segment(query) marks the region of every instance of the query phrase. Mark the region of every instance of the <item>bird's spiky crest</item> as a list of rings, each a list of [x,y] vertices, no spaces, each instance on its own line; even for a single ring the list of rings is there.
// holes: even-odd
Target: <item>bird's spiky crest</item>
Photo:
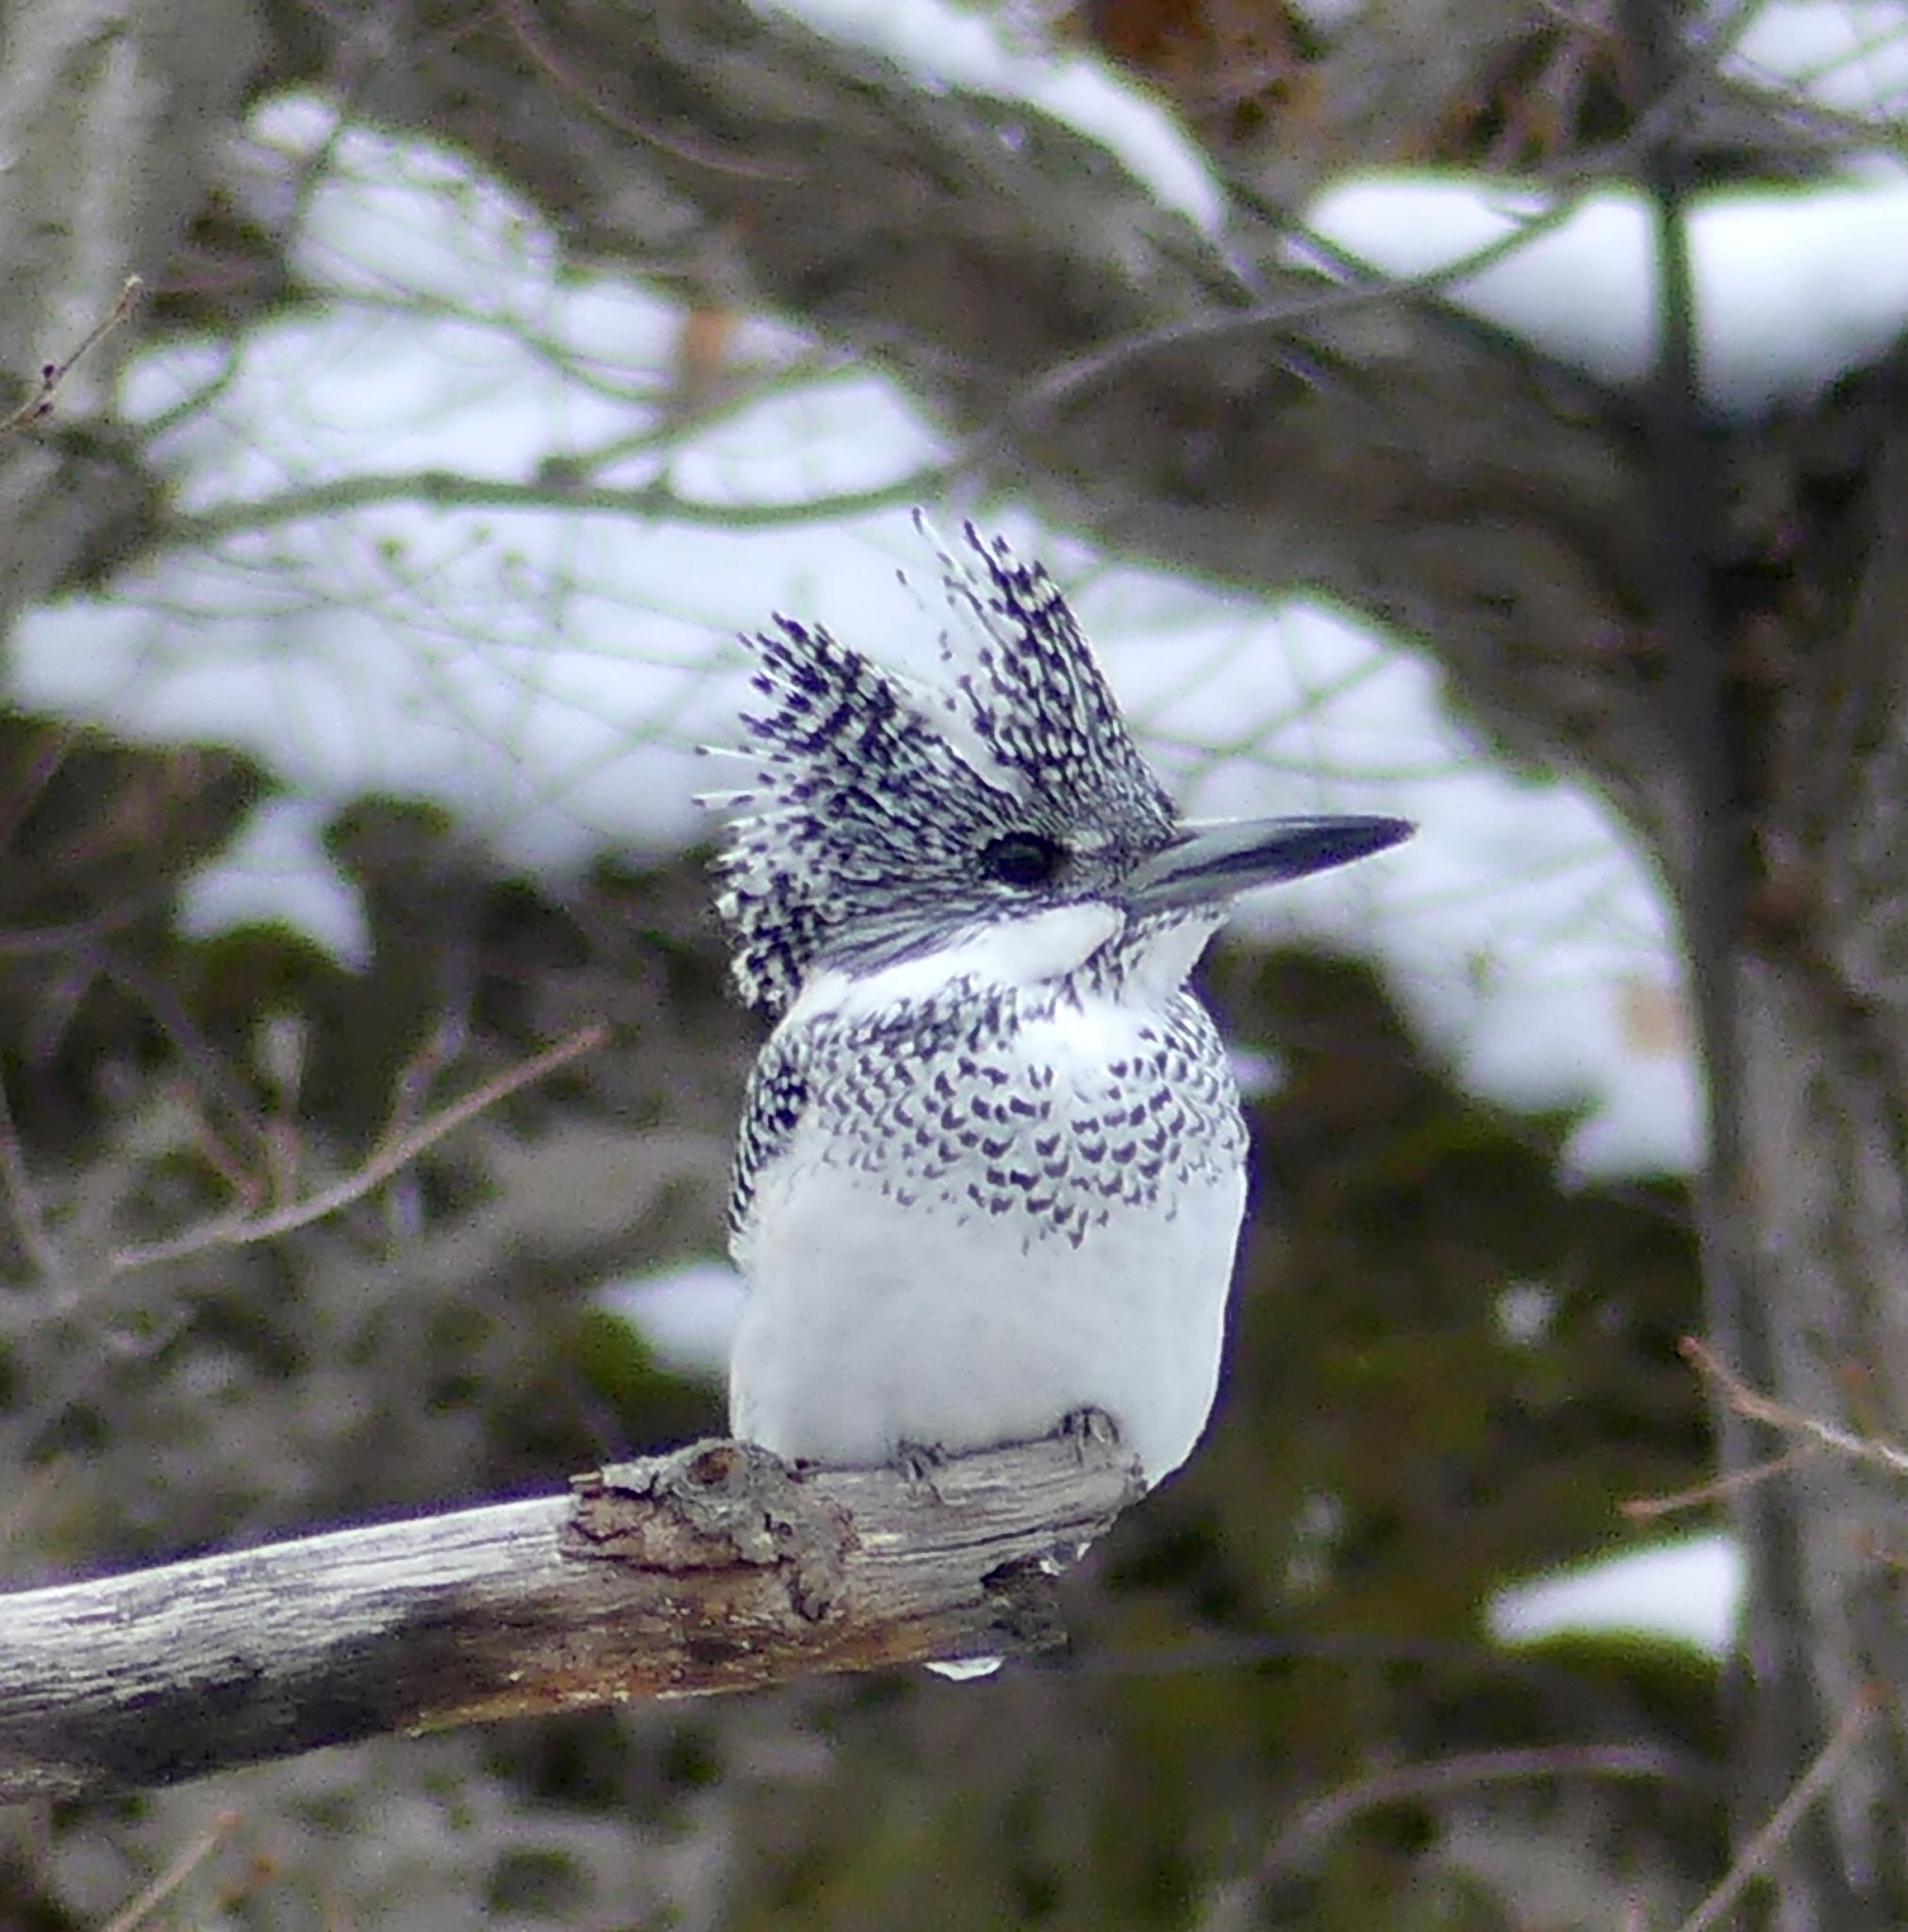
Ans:
[[[940,550],[941,584],[953,622],[940,637],[952,685],[930,691],[889,673],[822,629],[777,614],[771,628],[744,640],[758,660],[752,686],[765,703],[744,717],[754,784],[707,801],[736,811],[721,863],[720,908],[736,935],[735,978],[744,999],[778,1013],[790,1003],[815,961],[868,934],[931,933],[997,908],[1000,890],[978,872],[977,857],[995,837],[1028,830],[1067,841],[1087,832],[1111,853],[1138,853],[1167,839],[1175,821],[1169,799],[1140,756],[1069,607],[1042,568],[1020,563],[1003,541],[983,539],[969,524],[963,532],[973,564]]]

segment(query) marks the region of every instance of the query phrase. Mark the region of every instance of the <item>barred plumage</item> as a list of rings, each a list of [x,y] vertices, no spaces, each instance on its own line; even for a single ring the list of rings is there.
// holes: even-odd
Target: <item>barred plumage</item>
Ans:
[[[954,675],[945,690],[917,688],[821,630],[783,616],[749,641],[759,666],[751,683],[766,706],[745,716],[755,783],[720,801],[736,813],[722,863],[721,910],[736,933],[735,978],[744,1001],[778,1014],[793,998],[808,967],[833,944],[869,953],[922,941],[963,916],[983,917],[1017,901],[974,863],[989,841],[1020,830],[1083,841],[1076,885],[1085,889],[1171,834],[1172,806],[1141,758],[1064,601],[1043,571],[1016,564],[1003,543],[988,544],[968,530],[978,571],[942,554],[943,586],[954,625],[941,633],[942,660]]]
[[[839,1463],[881,1463],[908,1449],[960,1450],[1047,1432],[1082,1409],[1106,1413],[1154,1481],[1190,1454],[1214,1399],[1244,1186],[1245,1130],[1217,1030],[1184,981],[1237,891],[1381,850],[1409,829],[1390,819],[1291,819],[1219,827],[1184,827],[1135,744],[1068,607],[1046,575],[968,528],[966,560],[941,553],[946,685],[931,690],[892,675],[822,631],[786,618],[754,640],[761,706],[746,718],[754,784],[721,800],[733,811],[719,904],[735,931],[738,989],[779,1021],[753,1076],[736,1164],[732,1245],[750,1287],[731,1372],[735,1430],[788,1455]]]

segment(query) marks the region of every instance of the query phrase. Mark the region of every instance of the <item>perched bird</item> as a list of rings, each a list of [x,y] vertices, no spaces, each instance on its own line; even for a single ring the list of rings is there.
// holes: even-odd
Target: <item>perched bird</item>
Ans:
[[[1246,1129],[1219,1033],[1185,981],[1236,894],[1380,852],[1412,829],[1394,818],[1320,817],[1186,824],[1141,758],[1069,608],[1048,576],[968,526],[965,558],[939,557],[951,621],[940,641],[948,682],[933,689],[889,673],[822,630],[782,617],[755,639],[749,784],[707,801],[731,812],[719,905],[733,933],[738,991],[777,1019],[750,1082],[732,1188],[732,1252],[748,1287],[730,1369],[733,1432],[788,1457],[851,1467],[907,1463],[1109,1420],[1151,1483],[1182,1465],[1203,1431],[1215,1396],[1245,1191]]]

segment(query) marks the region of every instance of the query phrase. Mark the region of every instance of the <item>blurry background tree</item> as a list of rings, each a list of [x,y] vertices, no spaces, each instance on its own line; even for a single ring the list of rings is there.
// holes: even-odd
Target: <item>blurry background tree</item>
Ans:
[[[1908,315],[1908,190],[1899,167],[1908,17],[1892,0],[1674,7],[1512,0],[1153,0],[966,14],[930,0],[492,0],[490,4],[16,0],[0,18],[0,592],[9,634],[1,767],[0,1431],[11,1582],[508,1491],[720,1424],[708,1359],[727,1138],[753,1040],[729,1000],[697,855],[690,742],[723,734],[739,689],[724,634],[782,600],[897,657],[928,627],[892,579],[910,502],[974,511],[1053,558],[1192,808],[1408,809],[1428,827],[1410,855],[1261,912],[1210,974],[1253,1086],[1262,1199],[1223,1412],[1206,1449],[1077,1578],[1077,1656],[981,1685],[823,1683],[732,1707],[596,1716],[335,1754],[146,1799],[8,1821],[0,1923],[91,1926],[159,1880],[144,1924],[1605,1927],[1732,1922],[1711,1887],[1785,1799],[1739,1922],[1835,1929],[1908,1922],[1908,1686],[1893,1478],[1827,1448],[1725,1492],[1750,1584],[1740,1665],[1644,1637],[1518,1648],[1517,1578],[1623,1540],[1622,1502],[1753,1468],[1785,1443],[1704,1398],[1674,1347],[1693,1328],[1750,1385],[1859,1439],[1906,1427],[1908,754],[1897,692],[1908,463],[1895,350]],[[334,1186],[433,1108],[597,1018],[617,1041],[286,1240],[240,1242],[229,1217]],[[135,272],[147,299],[67,370]],[[1676,996],[1666,907],[1689,942],[1692,1024]],[[1711,1150],[1701,1217],[1681,1180]]]

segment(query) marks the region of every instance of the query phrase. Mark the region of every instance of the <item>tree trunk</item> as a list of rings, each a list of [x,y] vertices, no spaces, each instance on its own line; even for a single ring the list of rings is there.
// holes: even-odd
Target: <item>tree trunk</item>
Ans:
[[[98,432],[114,364],[136,332],[120,328],[64,370],[91,331],[108,320],[127,276],[158,280],[199,208],[261,43],[257,23],[243,0],[186,0],[162,8],[73,7],[64,0],[16,0],[0,19],[0,153],[8,157],[0,219],[0,416],[34,403],[27,371],[58,371],[51,409],[29,428],[0,437],[0,625],[30,605],[114,563],[145,534],[153,490],[127,447]]]
[[[1835,578],[1821,579],[1818,624],[1794,623],[1778,635],[1778,671],[1758,707],[1768,750],[1753,808],[1764,889],[1733,980],[1740,1024],[1742,1091],[1734,1096],[1744,1154],[1739,1197],[1727,1204],[1749,1261],[1737,1370],[1798,1413],[1891,1440],[1902,1436],[1908,1401],[1908,991],[1902,983],[1908,782],[1899,629],[1907,580],[1900,539],[1908,512],[1908,456],[1899,414],[1883,428],[1865,489],[1831,555],[1852,555],[1854,597],[1829,595]],[[1842,1456],[1817,1455],[1740,1494],[1737,1512],[1752,1581],[1741,1718],[1756,1740],[1757,1791],[1764,1804],[1868,1699],[1877,1710],[1797,1851],[1784,1923],[1791,1927],[1900,1922],[1908,1915],[1908,1842],[1900,1796],[1908,1778],[1908,1633],[1904,1633],[1900,1476]],[[1783,1438],[1762,1430],[1738,1452],[1751,1461],[1782,1449]]]

